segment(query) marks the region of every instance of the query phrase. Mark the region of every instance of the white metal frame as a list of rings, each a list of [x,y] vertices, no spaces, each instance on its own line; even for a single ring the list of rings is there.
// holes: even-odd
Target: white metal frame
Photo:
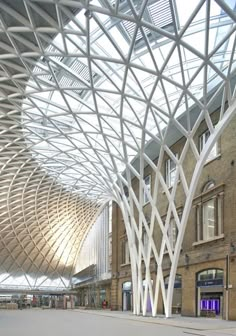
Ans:
[[[112,4],[107,0],[97,2],[65,0],[23,0],[8,2],[0,1],[0,36],[1,48],[5,51],[0,56],[1,83],[0,100],[1,113],[6,122],[1,126],[2,170],[2,188],[7,191],[4,201],[7,205],[5,215],[7,224],[16,236],[20,236],[21,229],[17,226],[12,210],[16,201],[19,207],[18,215],[28,233],[35,218],[47,244],[50,239],[55,240],[55,229],[62,218],[66,229],[70,228],[67,238],[75,239],[75,246],[80,246],[86,231],[86,222],[93,222],[98,208],[110,199],[116,200],[122,210],[129,243],[132,273],[134,314],[145,313],[149,293],[152,307],[152,315],[156,315],[159,296],[162,294],[166,317],[170,317],[175,275],[182,242],[196,186],[204,164],[213,146],[235,113],[235,10],[222,0],[200,0],[183,24],[179,26],[177,9],[181,1],[169,1],[173,24],[173,32],[154,24],[146,15],[149,4],[147,0],[140,3],[134,0],[127,0],[125,8],[118,0]],[[3,266],[10,272],[11,266],[17,264],[13,273],[27,274],[29,268],[23,266],[25,261],[34,263],[40,275],[44,267],[30,259],[30,252],[26,253],[24,258],[18,259],[15,246],[7,246],[4,225],[1,238],[5,249],[12,257],[12,261],[5,260]],[[177,167],[174,185],[169,190],[162,172],[166,155],[175,161]],[[201,154],[194,141],[198,127],[204,120],[211,134]],[[170,149],[169,136],[175,131],[185,138],[185,144],[178,159]],[[190,150],[196,162],[190,184],[186,179],[183,163]],[[182,218],[180,220],[174,203],[179,183],[185,192],[185,201]],[[173,216],[179,231],[177,241],[173,252],[168,236],[168,226]],[[171,268],[167,293],[165,288],[162,266],[164,254],[168,250]],[[158,208],[158,196],[163,190],[168,203],[167,215],[164,223]],[[151,210],[150,224],[143,213],[144,190],[149,194]],[[119,32],[114,33],[115,25],[130,22],[134,27],[133,36],[129,36],[128,46],[124,24]],[[52,271],[52,261],[48,261],[48,278],[55,271],[62,275],[68,263],[58,262]],[[152,183],[151,194],[145,185],[145,168],[147,163],[152,171]],[[151,282],[150,267],[150,258],[153,253],[157,267],[156,282]],[[162,238],[161,246],[157,247],[153,237],[154,226],[159,226]],[[210,113],[221,105],[219,122],[213,125]],[[203,47],[200,51],[193,41],[197,31],[201,32]],[[51,230],[52,235],[46,238],[40,216],[46,213],[47,217],[46,231]],[[148,149],[152,142],[157,149],[158,159],[156,164]],[[148,234],[149,246],[145,255],[142,239],[144,230]],[[221,10],[220,14],[212,20],[211,11],[216,4]],[[132,181],[135,176],[139,181],[138,195],[133,188]],[[137,35],[142,37],[142,49],[135,49]],[[34,253],[37,260],[37,234],[31,234],[35,247]],[[145,267],[145,288],[143,288],[142,263]],[[38,187],[26,194],[34,180]],[[16,167],[12,174],[10,170],[13,161]],[[72,9],[78,9],[78,17],[72,13]],[[34,203],[27,201],[35,193]],[[149,39],[148,30],[157,40]],[[198,21],[198,15],[203,11],[205,15]],[[20,241],[22,251],[26,251],[24,244]],[[61,261],[65,256],[63,250],[60,255]],[[16,189],[23,186],[23,194]],[[42,172],[35,176],[34,169]],[[79,217],[79,226],[75,223]]]

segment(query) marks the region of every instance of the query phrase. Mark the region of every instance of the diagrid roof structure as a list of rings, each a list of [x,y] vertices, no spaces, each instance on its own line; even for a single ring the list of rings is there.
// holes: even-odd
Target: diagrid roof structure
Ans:
[[[1,190],[0,247],[0,285],[15,281],[16,276],[20,283],[34,287],[57,281],[56,286],[63,286],[73,271],[76,255],[87,228],[94,222],[98,208],[111,197],[120,203],[125,194],[124,189],[131,188],[131,177],[135,175],[142,182],[145,164],[151,163],[153,153],[147,154],[152,142],[156,145],[156,157],[160,148],[177,160],[168,148],[168,142],[174,132],[186,137],[197,159],[198,153],[193,141],[195,120],[198,124],[205,118],[212,134],[213,127],[210,121],[211,100],[225,89],[224,103],[231,97],[231,82],[235,74],[235,0],[201,0],[184,3],[180,0],[126,0],[98,0],[88,1],[50,0],[0,0],[0,65],[1,161],[0,186]],[[142,158],[135,169],[132,160]],[[184,189],[188,189],[182,173]],[[193,108],[197,111],[193,116]]]

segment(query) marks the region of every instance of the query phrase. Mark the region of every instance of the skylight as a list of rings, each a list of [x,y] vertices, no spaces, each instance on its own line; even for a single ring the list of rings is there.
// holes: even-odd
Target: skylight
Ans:
[[[226,78],[235,66],[235,53],[233,52],[235,40],[233,18],[213,0],[207,8],[207,2],[193,0],[183,5],[183,1],[171,1],[167,0],[147,1],[146,7],[142,1],[98,1],[92,1],[90,9],[81,8],[75,19],[67,24],[45,49],[42,56],[37,61],[26,88],[27,96],[24,102],[22,120],[27,141],[32,153],[47,171],[53,157],[60,179],[75,186],[87,184],[87,180],[78,167],[87,171],[93,171],[99,185],[101,193],[115,183],[117,175],[139,154],[141,146],[146,145],[151,141],[162,138],[162,133],[172,118],[178,119],[183,113],[189,114],[192,105],[201,105],[200,101]],[[97,187],[88,186],[89,197],[98,197]],[[231,14],[235,9],[234,1],[226,1]],[[67,163],[71,167],[69,177],[66,171]],[[62,162],[65,162],[65,170],[62,169]],[[76,169],[72,163],[76,160]]]

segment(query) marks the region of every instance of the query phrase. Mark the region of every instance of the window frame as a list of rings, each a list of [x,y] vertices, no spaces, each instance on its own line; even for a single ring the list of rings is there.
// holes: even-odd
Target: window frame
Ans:
[[[211,134],[209,130],[210,129],[207,129],[199,135],[198,144],[199,153],[201,153],[204,147],[207,142],[207,141]],[[214,145],[211,150],[206,160],[206,163],[210,163],[209,162],[214,160],[219,156],[220,152],[219,139]]]
[[[130,264],[130,255],[128,243],[128,239],[122,239],[121,242],[121,265],[125,265]]]
[[[167,231],[167,235],[169,239],[170,244],[172,251],[174,251],[177,240],[178,234],[178,228],[174,217],[171,217],[170,219],[169,226]],[[175,237],[175,239],[172,238]],[[174,234],[172,233],[175,232]]]
[[[145,185],[149,192],[150,195],[151,193],[151,174],[149,174],[145,176],[143,180]],[[150,200],[148,193],[147,193],[145,188],[143,188],[143,205],[149,204]],[[148,183],[145,182],[149,181],[148,182]]]
[[[211,241],[217,239],[222,238],[224,235],[223,218],[224,220],[224,184],[218,185],[213,186],[210,180],[205,186],[201,194],[193,200],[193,207],[195,211],[195,240],[194,245]],[[207,203],[209,204],[210,200],[214,205],[214,235],[208,236],[204,234],[204,224],[205,226],[204,217],[204,207]]]
[[[165,160],[165,181],[168,188],[173,188],[173,183],[175,182],[171,183],[172,179],[171,178],[171,174],[174,173],[174,180],[176,176],[177,166],[173,159],[169,157],[169,158]],[[175,157],[178,159],[178,153],[174,153]],[[171,169],[171,163],[175,164],[174,165],[174,168]]]

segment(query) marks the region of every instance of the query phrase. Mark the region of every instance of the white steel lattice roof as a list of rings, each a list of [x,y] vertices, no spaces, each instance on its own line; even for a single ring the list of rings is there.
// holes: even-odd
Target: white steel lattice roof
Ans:
[[[75,248],[79,247],[85,230],[80,229],[93,222],[98,207],[110,198],[117,199],[123,179],[122,172],[128,167],[134,176],[139,174],[130,164],[153,141],[159,145],[166,142],[167,132],[172,125],[183,135],[187,137],[191,127],[191,108],[198,107],[200,112],[205,102],[226,79],[230,80],[235,72],[235,0],[205,0],[184,2],[180,0],[114,1],[106,0],[80,1],[58,0],[0,0],[0,100],[1,126],[1,202],[4,209],[0,225],[2,259],[3,279],[8,278],[12,270],[17,274],[27,274],[33,263],[36,268],[32,273],[43,274],[45,270],[53,279],[55,273],[62,274],[59,264],[72,270],[76,252],[67,255],[64,248],[56,266],[51,268],[56,254],[48,249],[48,268],[43,268],[38,256],[44,248],[37,248],[42,235],[46,245],[50,240],[55,241],[55,233],[60,222],[57,218],[63,210],[62,228],[71,227],[67,244],[63,239],[67,248],[71,243],[71,239],[75,239]],[[78,225],[73,226],[74,218],[82,215]],[[178,120],[184,115],[186,122],[181,125]],[[24,244],[21,235],[28,237],[28,243]],[[64,205],[59,204],[61,197],[67,199]],[[40,225],[43,216],[48,217]],[[89,208],[90,214],[83,215]],[[65,253],[67,262],[62,260]]]
[[[22,119],[25,137],[33,155],[49,173],[74,186],[79,186],[80,191],[92,197],[109,194],[118,172],[122,172],[128,163],[139,154],[140,149],[155,137],[162,141],[162,129],[166,127],[170,119],[176,119],[200,99],[226,77],[235,36],[232,32],[233,19],[213,0],[208,10],[206,1],[193,1],[183,7],[181,1],[175,3],[167,1],[123,1],[114,3],[93,1],[88,9],[81,3],[77,14],[43,51],[43,55],[37,61],[27,84],[27,97],[24,101]],[[210,57],[207,72],[204,66],[206,47]],[[59,12],[67,12],[63,2],[57,6]],[[60,30],[59,23],[54,21],[53,28]],[[229,0],[228,4],[233,10],[234,2]],[[38,56],[42,53],[38,45]]]

